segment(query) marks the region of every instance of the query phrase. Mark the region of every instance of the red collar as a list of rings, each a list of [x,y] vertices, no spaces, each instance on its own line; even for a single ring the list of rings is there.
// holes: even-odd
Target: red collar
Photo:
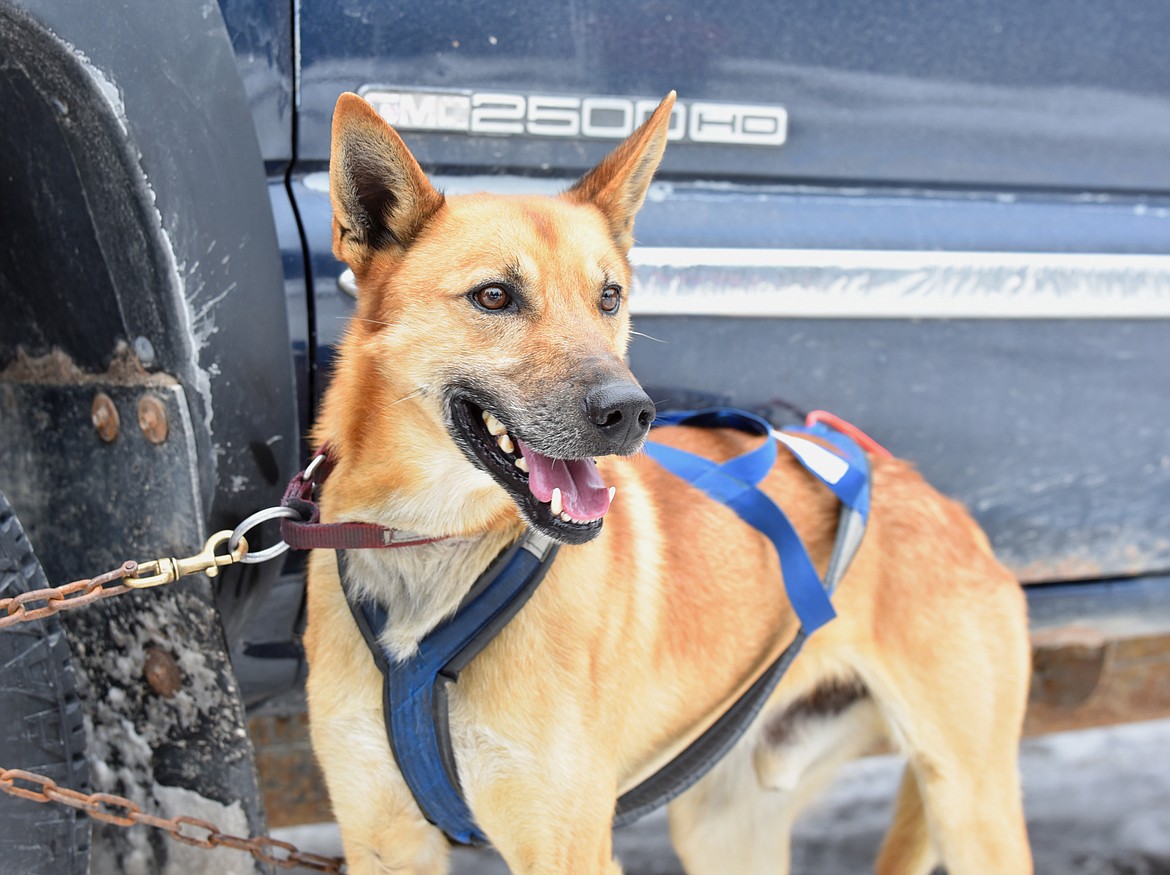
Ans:
[[[347,522],[327,524],[320,522],[320,508],[313,498],[314,488],[323,483],[332,471],[335,461],[329,445],[325,443],[305,469],[291,479],[280,504],[294,510],[298,519],[286,518],[281,520],[281,536],[293,549],[304,550],[319,548],[330,549],[378,549],[419,546],[444,540],[451,536],[424,538],[373,523]]]

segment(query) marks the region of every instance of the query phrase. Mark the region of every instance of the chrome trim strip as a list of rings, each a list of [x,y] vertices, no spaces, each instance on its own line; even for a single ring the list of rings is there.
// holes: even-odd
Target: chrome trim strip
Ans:
[[[1013,319],[1069,319],[1170,318],[1170,255],[838,250],[635,247],[630,256],[636,275],[630,307],[637,315],[692,315],[791,318]]]

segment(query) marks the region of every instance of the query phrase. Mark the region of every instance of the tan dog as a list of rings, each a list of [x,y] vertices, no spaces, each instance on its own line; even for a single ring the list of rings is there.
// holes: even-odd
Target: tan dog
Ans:
[[[568,192],[557,198],[479,195],[445,198],[432,187],[399,137],[363,99],[346,94],[336,104],[331,171],[335,254],[353,268],[360,290],[359,312],[345,338],[316,435],[339,457],[323,498],[327,521],[362,520],[450,540],[408,549],[348,551],[354,580],[391,616],[385,644],[399,656],[452,611],[493,557],[531,524],[568,545],[533,598],[463,674],[451,693],[451,727],[459,777],[476,820],[515,873],[620,873],[612,857],[611,826],[616,796],[656,770],[706,728],[778,654],[797,630],[769,541],[730,512],[638,453],[654,410],[623,362],[631,329],[626,305],[633,222],[664,149],[673,93],[644,125]],[[834,599],[840,617],[814,634],[747,734],[708,776],[671,806],[670,823],[678,853],[691,875],[787,872],[792,818],[839,764],[888,738],[910,761],[876,871],[925,875],[940,861],[952,875],[999,875],[1032,871],[1015,764],[1030,672],[1023,593],[962,507],[936,493],[904,462],[874,458],[872,515],[865,540]],[[383,721],[381,678],[344,600],[333,551],[316,551],[310,563],[308,647],[311,733],[329,788],[352,874],[446,872],[447,840],[423,819],[392,758]],[[784,451],[762,487],[784,508],[823,574],[837,525],[837,501]],[[722,461],[753,446],[761,439],[733,431],[678,428],[656,430],[654,439]]]

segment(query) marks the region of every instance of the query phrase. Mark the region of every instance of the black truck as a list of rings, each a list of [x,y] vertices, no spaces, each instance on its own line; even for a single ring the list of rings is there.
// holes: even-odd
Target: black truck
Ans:
[[[860,425],[970,507],[1028,591],[1037,644],[1033,731],[1170,714],[1170,140],[1170,5],[1154,0],[1109,6],[1078,0],[917,0],[700,4],[690,0],[385,4],[364,0],[112,0],[0,0],[0,494],[0,597],[103,572],[126,560],[185,555],[277,499],[312,451],[305,441],[355,289],[330,251],[329,122],[339,92],[358,91],[392,123],[445,191],[558,192],[629,132],[670,88],[680,93],[665,161],[638,222],[632,368],[654,397],[685,406],[725,403],[783,416],[824,407]],[[63,785],[126,794],[150,810],[186,809],[241,832],[265,827],[246,715],[266,703],[295,701],[302,675],[303,557],[292,554],[0,631],[0,767],[42,771]],[[176,845],[0,795],[0,869],[8,872],[199,871]],[[1133,640],[1151,642],[1135,664],[1109,656]],[[272,522],[248,534],[254,550],[279,541]]]

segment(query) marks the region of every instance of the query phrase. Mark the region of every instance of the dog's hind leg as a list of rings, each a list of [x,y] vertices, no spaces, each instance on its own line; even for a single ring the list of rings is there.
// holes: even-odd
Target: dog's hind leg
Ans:
[[[1007,751],[984,750],[982,755],[959,754],[953,757],[942,757],[920,752],[914,754],[910,765],[923,796],[927,824],[932,841],[949,875],[974,875],[991,872],[1004,875],[1031,875],[1032,865],[1024,821],[1015,753],[1010,744]],[[920,839],[898,847],[890,839],[883,848],[881,874],[919,872],[912,864],[921,852]],[[905,851],[909,857],[903,861],[894,857],[895,850]],[[900,840],[896,822],[890,834]]]
[[[969,690],[971,707],[956,707],[956,698],[920,699],[912,722],[892,719],[892,734],[909,757],[908,773],[904,779],[893,824],[882,849],[877,868],[878,875],[919,875],[931,871],[931,862],[940,861],[950,875],[1030,875],[1032,868],[1023,812],[1017,764],[1019,733],[1015,715],[997,721],[991,714],[979,713],[987,699],[974,683]],[[945,717],[927,710],[948,712]],[[1014,731],[1003,725],[1015,722]]]
[[[737,746],[704,779],[670,806],[671,836],[688,875],[786,875],[790,867],[790,835],[796,816],[828,785],[844,763],[871,750],[885,735],[880,714],[864,688],[851,681],[830,681],[782,706],[770,708]]]
[[[904,782],[897,817],[883,851],[880,874],[922,872],[915,861],[927,859],[916,818],[919,796],[932,846],[949,875],[1030,875],[1032,867],[1023,811],[1018,766],[1018,752],[1029,678],[1028,640],[1022,611],[1003,612],[999,623],[990,618],[953,617],[945,646],[922,647],[918,657],[909,652],[889,653],[887,663],[879,668],[871,661],[866,680],[890,726],[890,735],[907,755],[913,776]],[[1005,598],[1023,598],[1018,590],[1004,593]],[[986,595],[984,608],[995,597]]]
[[[792,793],[766,790],[759,783],[752,765],[752,744],[741,741],[710,773],[669,806],[669,819],[672,842],[687,875],[788,875],[790,863],[790,837],[792,825],[799,808]]]
[[[875,868],[876,875],[929,875],[938,863],[938,856],[931,842],[922,796],[913,770],[908,766],[904,773],[898,796],[892,825],[883,842]]]

